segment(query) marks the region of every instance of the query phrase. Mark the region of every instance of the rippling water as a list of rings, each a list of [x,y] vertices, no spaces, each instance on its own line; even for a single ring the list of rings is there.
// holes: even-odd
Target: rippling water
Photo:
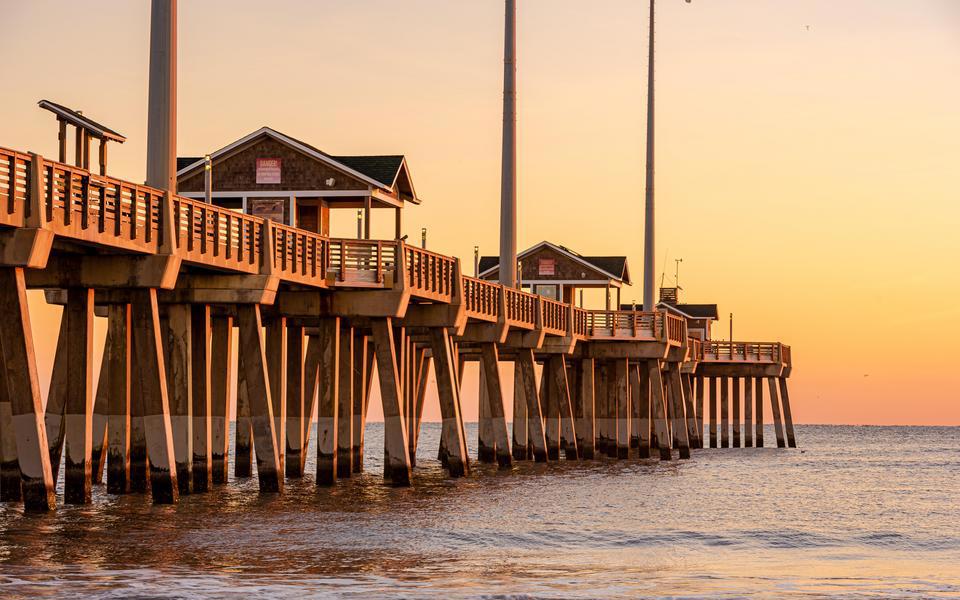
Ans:
[[[288,483],[284,496],[260,496],[255,479],[234,481],[207,494],[185,497],[177,507],[154,507],[145,496],[110,497],[99,486],[93,506],[61,507],[50,515],[24,516],[18,506],[0,506],[0,597],[203,598],[242,594],[245,598],[368,597],[503,598],[737,598],[960,598],[960,428],[852,427],[798,426],[799,450],[753,449],[695,451],[693,460],[663,464],[656,461],[525,463],[507,474],[479,464],[465,480],[446,480],[435,458],[440,425],[425,424],[413,489],[395,489],[384,485],[380,472],[382,425],[371,424],[365,474],[329,489],[315,488],[312,476]],[[468,427],[468,437],[475,443],[475,428]]]

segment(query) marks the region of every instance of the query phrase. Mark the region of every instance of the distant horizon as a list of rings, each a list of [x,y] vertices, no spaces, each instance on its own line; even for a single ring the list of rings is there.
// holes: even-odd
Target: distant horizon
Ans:
[[[713,334],[724,339],[732,312],[735,338],[791,344],[795,365],[789,384],[794,418],[799,425],[960,426],[960,370],[955,365],[960,331],[960,278],[949,275],[960,250],[956,168],[960,161],[960,79],[943,75],[960,71],[960,4],[946,0],[773,3],[756,0],[658,3],[657,260],[672,283],[674,258],[683,258],[679,278],[687,301],[719,303],[721,318]],[[210,1],[180,4],[179,156],[202,156],[266,124],[336,154],[403,153],[424,204],[405,211],[403,232],[418,240],[420,227],[428,227],[430,248],[472,264],[472,247],[497,255],[503,4],[416,0],[417,10],[384,0],[350,3]],[[646,3],[610,0],[603,10],[586,10],[574,0],[527,0],[520,5],[519,100],[520,249],[547,239],[586,254],[627,254],[637,283],[642,266]],[[149,2],[110,0],[94,3],[6,2],[0,52],[17,57],[14,84],[0,89],[4,147],[56,156],[56,121],[35,105],[42,97],[75,108],[128,136],[126,144],[111,146],[110,175],[141,182],[145,169]],[[60,311],[30,292],[40,378],[46,397]],[[477,418],[476,366],[464,378],[463,415]],[[392,218],[374,215],[373,237],[392,238]],[[353,215],[336,215],[332,235],[353,235]],[[624,290],[622,302],[641,301],[640,284]],[[97,369],[106,325],[97,319]],[[439,418],[436,401],[428,401],[425,419]],[[370,418],[380,419],[380,403],[373,401]],[[71,69],[57,68],[68,49]]]

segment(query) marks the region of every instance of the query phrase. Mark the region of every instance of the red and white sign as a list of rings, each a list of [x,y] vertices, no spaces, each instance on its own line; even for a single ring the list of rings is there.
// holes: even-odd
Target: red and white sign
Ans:
[[[556,271],[556,259],[548,258],[540,258],[538,261],[538,275],[554,276]]]
[[[256,184],[281,184],[281,159],[277,158],[256,158]]]

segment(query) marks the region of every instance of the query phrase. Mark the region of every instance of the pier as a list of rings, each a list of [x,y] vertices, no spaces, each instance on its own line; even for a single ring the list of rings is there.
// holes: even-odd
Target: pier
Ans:
[[[688,335],[688,320],[664,310],[592,310],[463,274],[459,259],[415,247],[400,239],[384,240],[335,238],[112,177],[34,154],[0,148],[0,317],[3,329],[0,410],[3,500],[23,500],[26,510],[52,510],[59,463],[64,463],[64,503],[87,503],[103,471],[109,494],[151,490],[154,502],[169,503],[228,480],[227,444],[236,444],[235,475],[250,476],[254,462],[261,492],[282,492],[285,477],[301,477],[311,422],[317,419],[317,484],[329,485],[362,469],[364,428],[373,376],[379,380],[385,425],[384,478],[397,485],[410,485],[429,369],[435,370],[443,423],[440,459],[453,478],[470,471],[462,417],[461,374],[467,360],[481,365],[479,460],[509,467],[512,461],[639,457],[688,458],[697,447],[764,446],[762,428],[768,406],[779,446],[796,445],[787,387],[791,366],[790,347],[779,343],[705,341]],[[64,306],[47,404],[43,406],[26,290],[45,289],[47,300]],[[513,427],[506,422],[499,362],[515,363]],[[228,440],[229,366],[235,351],[239,361],[235,440]],[[93,318],[107,318],[108,330],[101,373],[93,373]],[[232,347],[232,328],[238,329],[238,347]]]

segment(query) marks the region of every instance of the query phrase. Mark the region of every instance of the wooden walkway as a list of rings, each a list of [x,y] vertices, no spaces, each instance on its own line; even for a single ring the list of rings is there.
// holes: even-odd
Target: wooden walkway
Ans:
[[[227,479],[229,365],[239,360],[235,476],[250,476],[254,461],[262,492],[282,491],[284,477],[301,477],[311,421],[318,418],[318,484],[328,484],[362,469],[363,435],[372,379],[378,376],[385,418],[385,476],[396,484],[409,485],[430,368],[435,372],[444,424],[440,456],[453,477],[469,473],[460,401],[462,371],[468,360],[480,363],[480,459],[509,466],[512,460],[592,459],[598,452],[621,458],[657,451],[664,460],[703,446],[705,389],[709,389],[709,444],[717,447],[719,397],[722,446],[729,446],[728,408],[732,408],[733,446],[741,443],[740,391],[743,386],[743,445],[762,445],[762,381],[766,378],[779,445],[796,445],[785,380],[790,374],[790,348],[780,343],[703,342],[688,337],[685,319],[663,312],[587,310],[461,274],[459,260],[396,241],[331,238],[0,147],[0,325],[3,331],[0,397],[0,499],[23,500],[28,510],[54,508],[54,485],[61,457],[65,462],[65,502],[85,503],[104,469],[111,494],[150,488],[155,502],[175,502],[180,494],[200,492]],[[65,305],[47,404],[42,403],[25,291],[45,289],[49,301]],[[498,362],[515,362],[513,432],[507,432]],[[93,385],[93,316],[107,317],[109,330],[98,385]],[[238,347],[233,349],[232,328],[238,328]]]

